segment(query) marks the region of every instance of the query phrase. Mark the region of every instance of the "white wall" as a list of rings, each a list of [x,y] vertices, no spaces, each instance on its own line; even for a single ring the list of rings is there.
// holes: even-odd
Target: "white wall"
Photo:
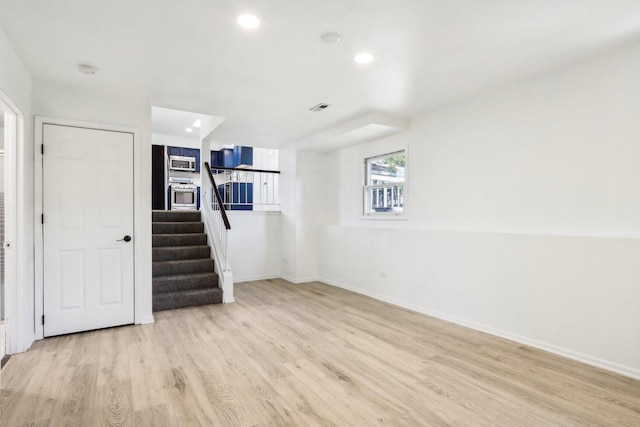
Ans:
[[[152,311],[151,248],[151,101],[143,95],[105,91],[98,88],[81,89],[68,87],[53,83],[36,80],[33,83],[33,110],[35,115],[138,128],[140,137],[135,143],[134,150],[135,169],[134,174],[135,198],[134,203],[135,215],[134,219],[135,229],[135,253],[136,282],[141,292],[135,296],[141,299],[139,307],[137,302],[136,321],[144,323],[153,321]]]
[[[280,186],[279,190],[280,194],[281,214],[281,252],[282,256],[281,261],[281,276],[286,279],[295,282],[297,274],[296,269],[297,256],[296,251],[296,177],[297,170],[296,165],[296,151],[289,149],[279,150],[279,165],[281,173],[279,182]]]
[[[328,226],[319,226],[319,275],[321,280],[563,354],[640,378],[640,311],[637,306],[640,301],[640,119],[640,45],[631,46],[414,119],[409,131],[389,138],[337,151],[328,156],[327,193],[330,209],[327,213]],[[379,221],[362,219],[362,166],[364,157],[408,148],[407,221]]]
[[[281,269],[281,248],[280,213],[230,211],[226,211],[231,225],[228,237],[228,251],[230,263],[233,274],[234,282],[239,282],[280,277]]]
[[[7,307],[7,315],[11,316],[15,312],[13,319],[8,319],[7,339],[10,353],[21,352],[28,349],[34,338],[34,249],[33,245],[34,235],[34,209],[33,190],[34,186],[33,139],[33,122],[31,116],[31,78],[3,31],[0,28],[0,89],[16,107],[25,119],[18,130],[20,141],[15,153],[8,155],[7,160],[12,156],[16,159],[17,168],[16,175],[16,212],[17,224],[13,246],[17,267],[15,283],[7,283],[8,298],[13,307]]]
[[[197,136],[193,138],[182,137],[178,136],[155,133],[152,133],[152,144],[157,145],[170,146],[190,148],[201,148],[201,142]]]
[[[279,152],[281,174],[280,179],[280,186],[282,247],[282,277],[295,283],[311,281],[318,279],[317,260],[318,256],[317,247],[317,226],[324,223],[326,194],[325,187],[326,155],[322,153],[286,149]]]
[[[296,271],[295,282],[304,282],[318,279],[317,260],[318,256],[317,247],[317,224],[324,224],[326,197],[324,177],[327,170],[326,155],[322,153],[299,151],[297,155],[297,166],[298,170],[296,184]]]

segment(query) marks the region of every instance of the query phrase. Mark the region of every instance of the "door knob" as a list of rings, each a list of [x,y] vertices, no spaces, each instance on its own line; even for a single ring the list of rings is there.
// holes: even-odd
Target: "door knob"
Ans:
[[[120,241],[129,242],[132,240],[132,237],[128,235],[125,235],[123,239],[119,239],[116,241]]]

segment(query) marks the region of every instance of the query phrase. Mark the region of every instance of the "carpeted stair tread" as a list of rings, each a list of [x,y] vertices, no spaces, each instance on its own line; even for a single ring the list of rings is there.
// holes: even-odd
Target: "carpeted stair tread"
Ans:
[[[179,234],[152,234],[152,247],[165,247],[186,246],[207,245],[207,236],[203,233],[187,233],[183,234],[177,233]]]
[[[222,303],[222,291],[218,286],[218,276],[214,270],[214,262],[211,258],[211,252],[199,211],[152,211],[152,279],[153,311],[166,310],[191,306]]]
[[[198,233],[204,233],[204,224],[201,222],[152,222],[152,234],[175,234]]]
[[[201,215],[200,211],[160,211],[156,210],[152,212],[152,222],[197,222],[201,221]]]
[[[153,312],[158,311],[210,304],[215,304],[222,303],[222,290],[216,287],[216,288],[197,289],[184,291],[160,293],[153,295]]]
[[[191,273],[210,272],[214,272],[214,261],[209,258],[205,259],[185,260],[163,261],[154,261],[152,264],[152,276],[155,277],[173,275],[186,274]]]
[[[217,287],[218,283],[218,275],[214,272],[208,272],[204,273],[196,273],[165,276],[153,277],[153,294],[155,294],[202,288]]]
[[[199,245],[197,246],[187,246],[165,247],[156,247],[152,249],[152,257],[153,261],[181,260],[190,259],[210,258],[210,248],[206,245]]]

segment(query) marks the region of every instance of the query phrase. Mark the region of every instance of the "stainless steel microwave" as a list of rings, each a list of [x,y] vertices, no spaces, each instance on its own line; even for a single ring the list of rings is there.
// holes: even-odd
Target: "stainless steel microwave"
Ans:
[[[195,172],[196,168],[196,157],[179,156],[173,155],[169,157],[169,166],[170,170]]]

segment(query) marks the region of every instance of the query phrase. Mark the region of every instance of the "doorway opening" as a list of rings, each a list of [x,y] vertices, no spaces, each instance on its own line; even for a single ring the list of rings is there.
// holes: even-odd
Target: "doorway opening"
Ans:
[[[0,359],[3,365],[9,359],[7,355],[12,353],[11,348],[11,328],[16,314],[11,308],[15,306],[13,296],[15,291],[16,275],[14,245],[16,237],[16,179],[15,156],[17,142],[19,114],[12,104],[10,99],[0,90],[0,243]]]
[[[5,181],[4,176],[5,164],[5,112],[1,112],[0,115],[0,241],[4,243],[0,248],[0,358],[4,363],[6,351],[5,343],[6,339],[5,324],[5,252],[4,246],[5,238]]]

